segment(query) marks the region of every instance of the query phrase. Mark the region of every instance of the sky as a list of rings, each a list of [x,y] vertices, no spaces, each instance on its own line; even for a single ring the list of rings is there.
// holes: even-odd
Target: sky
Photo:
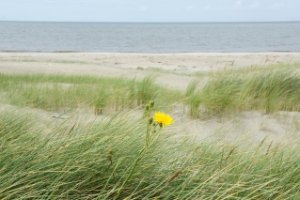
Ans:
[[[105,22],[224,22],[257,21],[300,21],[300,0],[0,0],[0,21],[72,21]]]

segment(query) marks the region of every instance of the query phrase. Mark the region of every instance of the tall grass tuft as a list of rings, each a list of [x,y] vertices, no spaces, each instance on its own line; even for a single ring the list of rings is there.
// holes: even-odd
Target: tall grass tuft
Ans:
[[[2,102],[19,106],[25,106],[53,111],[64,109],[65,110],[70,110],[78,108],[88,108],[93,109],[95,114],[101,114],[106,111],[110,112],[114,110],[117,111],[136,107],[140,107],[146,104],[151,100],[157,101],[157,106],[165,106],[175,101],[175,100],[180,94],[178,92],[163,88],[156,85],[153,78],[147,77],[142,80],[128,80],[120,78],[106,78],[71,76],[22,75],[0,75],[0,94],[2,97],[0,100]]]
[[[191,115],[196,117],[202,113],[198,109],[202,106],[205,114],[218,114],[226,112],[252,110],[262,110],[268,113],[278,111],[300,111],[300,79],[299,75],[292,71],[288,70],[283,70],[268,71],[254,71],[246,73],[239,72],[240,70],[221,73],[213,77],[201,91],[195,91],[190,94],[188,104],[191,111],[192,109]]]
[[[158,88],[159,87],[155,86],[153,77],[146,77],[138,84],[135,90],[135,94],[137,95],[137,105],[143,105],[147,104],[150,101],[155,99],[158,93]]]

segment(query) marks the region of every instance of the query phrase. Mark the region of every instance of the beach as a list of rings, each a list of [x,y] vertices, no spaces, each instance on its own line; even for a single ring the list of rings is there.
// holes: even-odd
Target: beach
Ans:
[[[17,195],[23,198],[25,193],[30,200],[34,194],[42,200],[45,196],[39,184],[56,196],[49,199],[84,199],[88,196],[92,199],[109,199],[111,194],[118,199],[124,199],[131,195],[141,197],[150,194],[154,196],[160,193],[161,199],[168,199],[169,193],[183,200],[187,197],[181,191],[191,194],[191,199],[221,197],[229,191],[233,194],[243,193],[248,190],[247,197],[265,199],[271,197],[286,199],[299,194],[299,183],[300,92],[300,53],[176,53],[172,54],[124,53],[34,53],[8,52],[0,54],[0,161],[6,164],[0,173],[2,179],[6,178],[11,182],[4,182],[0,188],[0,199],[16,193],[8,187],[21,180],[26,183],[26,187],[16,185]],[[139,184],[147,186],[141,190],[141,195],[135,193]],[[273,192],[274,188],[282,188],[279,194]],[[199,185],[208,192],[201,196],[203,189],[198,190]],[[265,185],[269,187],[265,190],[256,190]],[[162,185],[166,190],[158,189]],[[288,180],[283,182],[277,180]]]
[[[272,52],[260,53],[198,53],[164,54],[145,54],[123,53],[85,53],[0,53],[0,73],[16,75],[51,75],[55,76],[59,75],[78,76],[87,77],[85,76],[108,78],[124,78],[130,80],[136,80],[140,81],[148,77],[152,77],[154,81],[158,86],[182,92],[186,92],[190,84],[197,80],[198,87],[201,88],[205,86],[214,73],[225,73],[234,70],[253,69],[254,72],[261,73],[259,69],[266,69],[267,73],[272,73],[272,70],[281,69],[286,72],[292,65],[293,72],[299,72],[300,68],[297,64],[300,63],[300,53],[276,53]],[[225,117],[229,122],[219,123],[217,117],[212,121],[207,121],[203,124],[188,118],[185,110],[181,105],[172,112],[176,113],[177,121],[184,121],[184,123],[178,124],[178,129],[185,130],[185,134],[196,135],[199,130],[206,130],[199,137],[211,137],[218,128],[222,127],[226,127],[230,129],[231,134],[226,133],[223,140],[234,137],[240,138],[239,134],[244,131],[242,127],[248,126],[248,133],[243,134],[255,141],[259,141],[268,136],[274,141],[289,143],[295,135],[287,135],[283,134],[285,129],[289,129],[291,125],[286,125],[284,121],[278,121],[278,116],[285,116],[288,120],[295,119],[298,121],[298,114],[292,113],[282,113],[277,116],[266,117],[260,111],[242,112],[234,115],[234,118],[242,121],[243,126],[238,128],[235,121],[231,122],[232,116]],[[261,130],[262,123],[267,124],[265,130]],[[242,70],[236,77],[243,76]],[[79,115],[86,115],[85,111]],[[94,118],[92,115],[87,118]],[[62,85],[62,89],[66,86]]]
[[[261,67],[279,64],[295,64],[300,63],[300,53],[277,53],[267,52],[265,53],[195,53],[161,54],[145,54],[123,53],[0,53],[0,73],[53,74],[78,75],[85,75],[132,78],[143,78],[149,75],[155,75],[157,83],[176,89],[184,90],[196,74],[210,72],[214,71],[258,66]]]
[[[0,1],[0,199],[7,200],[222,200],[300,200],[300,14],[300,1],[266,0],[199,1],[85,0],[72,1],[68,0],[20,0]]]

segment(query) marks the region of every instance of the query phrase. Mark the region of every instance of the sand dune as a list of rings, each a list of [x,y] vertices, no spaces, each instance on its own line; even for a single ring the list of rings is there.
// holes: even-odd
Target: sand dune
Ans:
[[[176,89],[184,90],[191,81],[195,78],[193,74],[197,72],[206,72],[214,70],[218,70],[258,65],[263,67],[269,65],[282,63],[291,64],[300,63],[300,53],[211,53],[175,54],[134,54],[102,53],[0,53],[0,73],[41,74],[93,75],[98,76],[118,77],[135,78],[139,79],[149,75],[155,75],[158,84]],[[192,137],[196,136],[198,140],[215,139],[225,141],[229,144],[233,144],[246,137],[249,145],[256,144],[266,138],[271,142],[286,144],[296,140],[299,136],[299,113],[281,113],[271,116],[255,111],[251,112],[239,113],[234,116],[228,116],[221,120],[216,118],[207,121],[191,120],[181,107],[180,109],[176,109],[174,113],[177,123],[175,127],[178,133],[191,134]],[[201,80],[205,80],[204,76]]]

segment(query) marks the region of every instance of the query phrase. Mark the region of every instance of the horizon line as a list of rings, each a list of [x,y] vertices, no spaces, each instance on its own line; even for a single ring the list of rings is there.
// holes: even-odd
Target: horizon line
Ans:
[[[267,20],[263,21],[60,21],[44,20],[46,21],[40,20],[0,20],[0,22],[11,22],[38,23],[101,23],[105,24],[106,23],[125,24],[142,24],[140,23],[147,24],[157,24],[162,23],[160,24],[184,23],[188,24],[189,23],[236,23],[299,23],[300,21],[300,20],[277,20],[271,21]]]

